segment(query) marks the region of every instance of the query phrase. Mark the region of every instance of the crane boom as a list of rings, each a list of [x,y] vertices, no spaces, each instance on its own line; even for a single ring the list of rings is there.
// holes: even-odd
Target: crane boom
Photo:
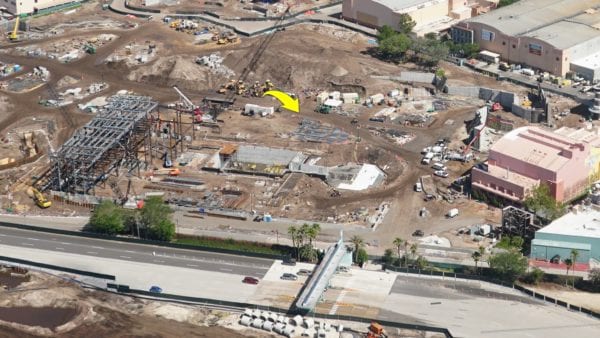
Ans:
[[[262,40],[262,41],[257,50],[251,59],[248,64],[242,71],[242,72],[238,78],[238,83],[246,81],[248,76],[254,69],[254,68],[275,36],[278,30],[274,30],[276,31],[268,34],[266,38]],[[275,28],[279,26],[285,19],[291,8],[291,5],[286,8],[286,9],[280,17],[273,27]],[[236,95],[235,91],[232,91],[228,94],[227,99],[234,100],[235,95]]]
[[[18,33],[17,35],[20,19],[20,18],[18,15],[15,20],[15,24],[14,27],[12,31],[9,35],[9,39],[12,41],[17,41],[18,39]]]
[[[183,101],[187,104],[189,109],[192,110],[196,108],[196,104],[195,106],[192,101],[176,86],[173,86],[173,88],[178,94]]]
[[[237,80],[237,83],[243,83],[254,68],[273,39],[277,32],[277,28],[284,21],[292,6],[290,4],[272,27],[276,30],[270,34],[267,35],[261,42],[256,51],[245,68],[241,72]],[[234,103],[236,92],[232,90],[226,97],[225,99],[221,98],[205,98],[204,102],[210,106],[210,111],[215,121],[216,121],[219,114],[224,108]]]

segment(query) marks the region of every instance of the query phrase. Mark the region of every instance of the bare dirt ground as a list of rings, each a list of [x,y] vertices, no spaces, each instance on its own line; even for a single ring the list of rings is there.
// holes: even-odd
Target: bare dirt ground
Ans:
[[[228,338],[247,337],[272,337],[257,331],[245,330],[236,324],[238,315],[220,311],[208,310],[200,307],[174,304],[134,298],[82,288],[78,285],[50,275],[29,271],[30,280],[12,287],[10,292],[0,289],[0,338],[25,337],[81,337],[85,336],[104,337],[220,337]],[[7,322],[8,317],[28,325]],[[5,284],[4,280],[0,280],[0,284]],[[236,327],[237,331],[227,327]]]
[[[313,93],[323,90],[364,90],[363,96],[407,86],[389,80],[375,79],[370,75],[395,75],[405,69],[415,70],[415,65],[395,65],[377,60],[364,53],[368,45],[365,36],[326,25],[298,25],[277,33],[246,82],[271,80],[277,88],[299,94],[301,98],[301,114],[282,112],[269,119],[243,117],[239,111],[245,103],[274,106],[273,98],[254,98],[238,97],[234,108],[220,116],[225,122],[219,135],[202,128],[196,132],[195,146],[220,145],[240,137],[247,143],[300,150],[322,158],[319,164],[332,165],[369,162],[385,168],[387,178],[382,186],[359,192],[342,191],[339,196],[333,197],[331,188],[318,178],[303,177],[280,207],[265,206],[262,210],[280,216],[323,221],[364,208],[372,211],[384,201],[393,205],[382,224],[365,238],[372,243],[378,243],[377,251],[383,251],[397,235],[408,239],[414,230],[421,229],[427,234],[448,232],[464,226],[485,222],[498,223],[498,211],[490,210],[478,203],[461,198],[451,204],[443,200],[424,202],[423,195],[413,192],[413,185],[421,175],[432,175],[430,167],[419,165],[421,149],[444,137],[450,138],[452,147],[461,147],[466,134],[463,122],[472,118],[474,112],[483,102],[443,96],[449,103],[447,109],[438,111],[429,127],[411,127],[389,122],[383,123],[368,121],[372,114],[384,107],[353,106],[355,117],[316,113]],[[178,96],[171,86],[177,85],[196,103],[206,96],[217,96],[216,90],[229,79],[195,63],[195,58],[219,52],[224,59],[223,64],[238,75],[245,68],[263,37],[245,39],[235,44],[219,46],[215,43],[196,45],[193,35],[175,31],[163,23],[132,19],[101,10],[97,4],[86,4],[76,13],[66,16],[60,13],[33,20],[32,25],[50,30],[57,26],[72,25],[41,42],[36,40],[0,44],[7,51],[0,56],[0,62],[21,64],[28,71],[37,66],[45,66],[51,73],[50,83],[56,87],[83,86],[96,82],[106,82],[110,89],[87,98],[111,95],[122,89],[149,96],[164,104],[178,101]],[[0,105],[0,109],[12,108],[0,120],[0,133],[34,118],[56,121],[51,139],[54,147],[58,147],[79,127],[91,118],[90,114],[82,113],[73,105],[65,106],[66,112],[38,105],[38,101],[49,97],[47,85],[25,94],[2,93],[6,104]],[[95,34],[113,34],[120,37],[99,47],[97,52],[66,64],[44,58],[15,55],[14,47],[32,47],[55,44],[66,39],[90,36],[89,25],[79,24],[90,20],[94,22]],[[294,130],[302,118],[309,118],[340,129],[351,136],[346,144],[303,143],[284,136]],[[251,178],[225,180],[212,174],[185,168],[183,176],[207,181],[205,192],[228,185],[245,191],[237,207],[251,209],[250,194],[266,196],[280,181],[257,188]],[[495,80],[448,63],[442,63],[450,82],[460,85],[479,85],[527,94],[523,88]],[[117,50],[120,54],[127,46],[157,44],[155,55],[145,63],[136,64],[125,60],[106,62]],[[404,145],[398,145],[378,132],[369,131],[387,127],[414,135],[414,140]],[[435,185],[445,190],[452,180],[468,171],[469,164],[449,163],[450,179],[434,178]],[[460,216],[450,221],[442,217],[448,210],[456,207],[461,210]],[[147,179],[134,179],[135,192],[140,195],[148,183]],[[526,123],[508,113],[500,112],[503,117],[512,119],[518,127]],[[178,195],[200,198],[204,191],[186,191]],[[419,217],[419,210],[425,206],[430,213],[430,217]],[[569,125],[578,125],[576,118],[569,116],[563,120]],[[21,176],[22,183],[28,181],[34,172],[25,171],[29,177]],[[75,127],[68,126],[65,113],[74,121]],[[163,109],[160,117],[173,118]],[[3,182],[8,185],[17,179],[13,177]],[[128,181],[120,180],[120,185],[125,188]],[[153,166],[160,167],[161,163],[158,159]],[[358,124],[350,124],[353,117]],[[44,157],[38,169],[46,162]]]
[[[562,301],[589,309],[597,312],[600,311],[600,295],[596,293],[593,293],[576,290],[570,287],[558,285],[554,283],[541,283],[539,286],[533,286],[527,285],[528,288],[545,295]]]

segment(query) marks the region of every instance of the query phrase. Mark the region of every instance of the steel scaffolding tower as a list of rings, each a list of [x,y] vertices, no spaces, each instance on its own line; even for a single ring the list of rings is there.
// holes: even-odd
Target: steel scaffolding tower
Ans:
[[[141,160],[138,153],[143,149],[145,154],[150,148],[150,133],[151,123],[150,114],[158,107],[158,103],[154,101],[150,97],[140,96],[117,95],[109,98],[108,103],[95,117],[80,129],[56,152],[50,155],[51,167],[36,181],[35,186],[42,190],[52,190],[73,193],[89,193],[98,183],[106,181],[113,171],[118,173],[118,168],[126,168],[131,174],[135,169],[139,172],[141,163],[148,161],[145,157]]]

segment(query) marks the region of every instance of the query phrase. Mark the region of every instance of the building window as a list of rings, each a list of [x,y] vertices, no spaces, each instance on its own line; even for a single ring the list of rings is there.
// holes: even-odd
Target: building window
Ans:
[[[38,3],[38,0],[34,0],[34,3]]]
[[[528,46],[529,48],[529,53],[540,56],[542,55],[542,46],[537,44],[530,43]]]
[[[506,42],[504,41],[503,40],[502,45],[506,45]]]
[[[490,31],[488,31],[484,29],[482,29],[481,34],[481,39],[487,41],[493,41],[494,37],[494,33]]]
[[[558,57],[556,57],[556,61],[560,61],[560,58]]]
[[[516,48],[516,45],[514,44],[513,43],[512,48]]]

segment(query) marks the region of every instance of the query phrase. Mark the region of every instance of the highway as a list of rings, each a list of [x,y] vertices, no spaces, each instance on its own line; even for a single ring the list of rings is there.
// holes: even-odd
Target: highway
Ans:
[[[4,227],[0,227],[0,245],[51,251],[57,253],[65,253],[143,263],[232,274],[253,276],[262,278],[273,264],[273,260],[201,251],[189,250],[114,241],[31,231]],[[14,257],[16,258],[27,259],[27,257]]]

